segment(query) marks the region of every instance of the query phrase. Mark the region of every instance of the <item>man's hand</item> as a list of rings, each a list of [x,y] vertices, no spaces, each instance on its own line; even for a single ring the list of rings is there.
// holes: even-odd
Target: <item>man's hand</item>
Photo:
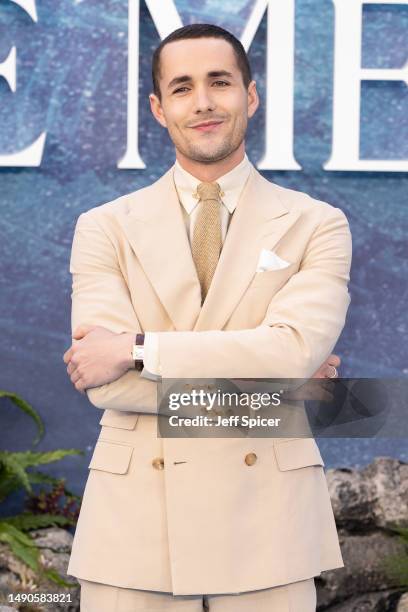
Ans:
[[[129,369],[133,367],[134,363],[131,356],[131,351],[134,340],[134,333],[128,333],[118,334],[100,326],[81,325],[75,329],[73,335],[74,343],[64,354],[63,359],[67,366],[67,371],[76,389],[82,393],[88,388],[101,386],[119,378]]]
[[[333,368],[339,368],[341,361],[340,357],[332,353],[314,374],[313,374],[311,378],[331,378],[334,372]]]
[[[285,398],[291,400],[317,400],[330,402],[333,401],[334,383],[335,378],[332,378],[333,374],[333,367],[338,368],[341,363],[340,357],[332,353],[326,360],[307,382],[294,391],[285,392]],[[325,382],[320,381],[316,381],[313,379],[326,379]]]

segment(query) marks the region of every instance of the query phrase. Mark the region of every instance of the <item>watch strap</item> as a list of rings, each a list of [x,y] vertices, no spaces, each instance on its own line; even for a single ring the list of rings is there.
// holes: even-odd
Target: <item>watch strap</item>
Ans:
[[[144,346],[144,344],[145,334],[141,333],[137,333],[135,339],[135,345],[138,346]],[[136,358],[134,359],[135,363],[135,369],[138,371],[142,371],[144,367],[143,359],[138,359]]]

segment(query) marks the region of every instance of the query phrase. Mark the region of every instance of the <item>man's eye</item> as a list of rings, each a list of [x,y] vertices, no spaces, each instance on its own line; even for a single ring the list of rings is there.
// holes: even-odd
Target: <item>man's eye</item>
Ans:
[[[188,89],[187,87],[181,87],[177,89],[172,93],[177,93],[183,90]]]
[[[216,81],[215,84],[220,84],[220,83],[222,84],[229,85],[229,83],[225,81]]]

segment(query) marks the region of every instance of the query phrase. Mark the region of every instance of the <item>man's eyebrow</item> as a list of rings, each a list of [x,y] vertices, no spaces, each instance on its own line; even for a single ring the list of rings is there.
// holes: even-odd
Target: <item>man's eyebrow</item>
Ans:
[[[191,81],[193,78],[189,75],[184,75],[173,78],[168,85],[168,89],[170,89],[176,85],[187,82]],[[207,77],[213,78],[214,77],[220,77],[225,76],[223,77],[233,78],[233,74],[226,70],[218,70],[214,71],[207,72]]]
[[[207,73],[207,76],[210,77],[219,77],[224,76],[232,79],[234,76],[233,74],[226,70],[219,70],[217,71],[211,71]]]
[[[191,77],[187,75],[182,75],[184,76],[179,76],[172,79],[168,85],[168,89],[170,89],[174,86],[181,83],[187,82],[191,80]]]

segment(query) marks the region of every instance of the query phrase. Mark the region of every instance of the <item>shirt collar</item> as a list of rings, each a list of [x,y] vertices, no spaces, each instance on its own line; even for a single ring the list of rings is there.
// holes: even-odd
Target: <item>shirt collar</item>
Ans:
[[[221,200],[231,214],[235,209],[240,195],[251,169],[251,163],[245,153],[242,161],[230,171],[217,179],[223,193]],[[173,179],[181,203],[184,207],[189,215],[198,204],[198,200],[193,195],[201,181],[185,170],[176,159],[173,168]]]

